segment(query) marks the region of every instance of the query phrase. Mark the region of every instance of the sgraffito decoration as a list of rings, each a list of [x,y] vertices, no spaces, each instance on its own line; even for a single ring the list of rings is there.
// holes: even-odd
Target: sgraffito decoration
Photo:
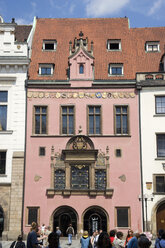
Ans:
[[[126,98],[135,98],[135,93],[133,92],[44,92],[30,91],[27,93],[27,97],[30,98],[54,98],[58,99],[65,98],[74,98],[72,99],[80,98],[78,99],[89,98],[106,99]]]

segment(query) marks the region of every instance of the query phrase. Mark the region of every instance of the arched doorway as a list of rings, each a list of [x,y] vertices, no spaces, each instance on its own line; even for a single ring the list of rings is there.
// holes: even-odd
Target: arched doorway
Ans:
[[[4,213],[2,208],[0,205],[0,237],[2,237],[2,233],[4,229]]]
[[[77,215],[76,211],[72,208],[67,206],[62,206],[55,211],[53,223],[53,230],[55,230],[58,225],[62,233],[62,236],[67,236],[66,231],[70,223],[71,223],[74,229],[76,235],[77,231]]]
[[[95,230],[99,230],[100,229],[104,231],[107,231],[107,217],[104,210],[102,208],[96,207],[92,207],[86,211],[84,215],[84,219],[83,228],[84,230],[88,230],[89,234],[91,235]]]
[[[157,230],[157,231],[161,229],[165,230],[165,202],[159,206],[157,210],[156,216]]]

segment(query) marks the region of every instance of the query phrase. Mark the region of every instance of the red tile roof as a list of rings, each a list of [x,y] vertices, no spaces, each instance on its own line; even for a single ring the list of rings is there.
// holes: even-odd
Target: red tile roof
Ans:
[[[37,19],[37,23],[33,41],[31,62],[29,72],[29,79],[38,80],[66,80],[67,76],[66,72],[68,67],[69,47],[69,41],[71,40],[73,45],[75,37],[79,38],[80,31],[84,33],[84,38],[88,37],[88,48],[89,50],[91,41],[94,41],[93,50],[95,73],[95,80],[130,79],[135,79],[136,72],[158,71],[160,60],[164,52],[165,36],[165,27],[159,28],[134,28],[136,29],[129,28],[128,19],[126,18],[107,18],[85,19],[45,19]],[[123,63],[124,67],[124,76],[116,77],[108,77],[108,67],[109,63]],[[55,64],[55,73],[51,76],[44,76],[38,75],[39,63],[51,63]],[[153,53],[145,53],[145,41],[160,41],[160,48],[161,52]],[[107,51],[106,43],[108,39],[121,39],[122,51]],[[52,39],[57,40],[57,51],[42,51],[43,39]]]

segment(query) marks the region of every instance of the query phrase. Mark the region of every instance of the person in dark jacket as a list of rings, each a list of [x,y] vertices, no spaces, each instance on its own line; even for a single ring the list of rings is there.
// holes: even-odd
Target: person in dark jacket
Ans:
[[[12,248],[25,248],[25,243],[22,241],[23,239],[21,235],[19,235],[17,239],[17,241],[12,242],[11,246],[9,247]]]
[[[103,231],[102,234],[101,232],[98,238],[98,248],[112,248],[112,245],[110,241],[108,233]]]
[[[161,239],[161,237],[164,231],[165,230],[161,229],[158,231],[157,237],[155,241],[155,248],[157,247],[157,243],[159,243]]]

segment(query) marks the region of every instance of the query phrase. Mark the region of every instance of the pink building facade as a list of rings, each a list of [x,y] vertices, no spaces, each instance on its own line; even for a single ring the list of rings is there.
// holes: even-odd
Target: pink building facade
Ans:
[[[91,33],[86,31],[84,39],[84,33],[75,31],[74,36],[67,34],[69,40],[65,54],[68,53],[66,64],[68,64],[66,78],[60,79],[53,78],[57,71],[58,63],[66,59],[59,55],[61,59],[57,61],[57,52],[60,52],[60,34],[46,35],[44,19],[38,19],[33,42],[32,62],[29,71],[30,75],[27,85],[27,128],[24,209],[24,220],[23,225],[24,233],[28,233],[31,222],[36,221],[40,224],[44,223],[54,229],[59,226],[64,237],[66,233],[66,229],[71,222],[77,234],[81,234],[84,229],[91,233],[98,228],[107,231],[115,228],[127,233],[128,228],[138,231],[142,231],[142,221],[141,204],[138,197],[141,193],[140,174],[138,96],[135,86],[135,81],[125,78],[122,58],[114,67],[112,63],[106,67],[109,78],[96,78],[98,65],[95,49],[99,49],[97,41],[90,37]],[[116,41],[120,38],[118,33],[114,40]],[[58,30],[58,22],[54,28]],[[42,51],[36,50],[35,45]],[[74,29],[81,31],[77,26]],[[61,64],[61,71],[64,69]]]

